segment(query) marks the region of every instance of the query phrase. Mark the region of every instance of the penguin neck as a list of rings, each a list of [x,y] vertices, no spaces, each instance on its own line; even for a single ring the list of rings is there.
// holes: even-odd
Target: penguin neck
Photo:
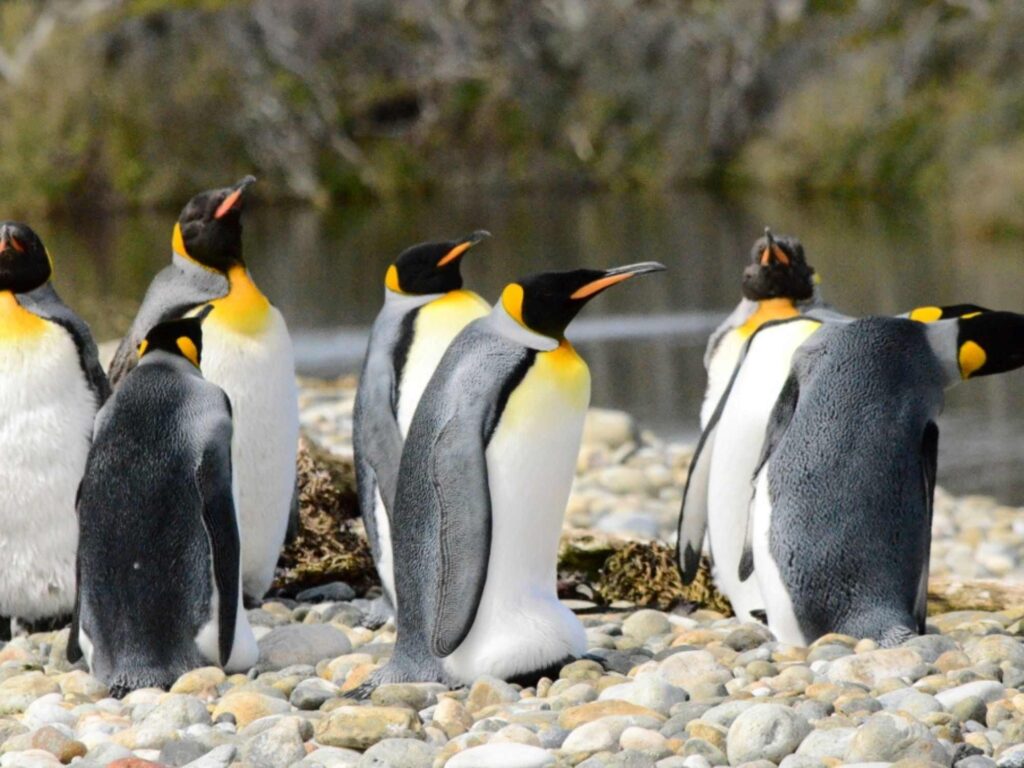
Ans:
[[[0,343],[9,343],[34,338],[42,334],[46,329],[46,321],[23,307],[13,292],[8,290],[2,290],[0,294]]]
[[[409,294],[399,293],[385,287],[385,305],[388,309],[403,314],[419,308],[446,295],[443,293],[421,294]]]
[[[160,365],[172,368],[178,372],[198,377],[202,377],[199,369],[186,359],[180,355],[160,349],[154,349],[146,354],[140,359],[137,367],[141,368],[145,366]]]
[[[924,330],[929,344],[941,369],[943,379],[942,383],[945,388],[949,388],[959,383],[963,380],[960,369],[958,344],[959,322],[958,317],[924,324]]]
[[[791,298],[772,298],[757,301],[755,310],[745,322],[738,329],[739,333],[745,338],[749,337],[763,324],[770,321],[794,317],[800,314]]]
[[[232,266],[227,270],[228,295],[210,302],[214,308],[209,319],[242,334],[252,336],[261,334],[268,325],[271,305],[269,301],[252,280],[245,266],[239,263]]]
[[[526,328],[511,316],[499,301],[487,317],[487,321],[492,331],[501,336],[528,348],[540,351],[551,351],[559,347],[560,340],[541,334]]]

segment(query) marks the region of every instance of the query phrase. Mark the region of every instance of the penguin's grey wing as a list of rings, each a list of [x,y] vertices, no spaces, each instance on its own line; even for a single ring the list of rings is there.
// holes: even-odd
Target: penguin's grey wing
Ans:
[[[121,341],[110,365],[109,378],[111,386],[116,388],[120,382],[137,364],[137,348],[150,329],[161,322],[182,316],[195,307],[226,295],[229,288],[227,280],[224,276],[194,265],[183,266],[175,256],[175,261],[159,272],[150,285],[129,332]]]
[[[102,406],[110,394],[111,388],[99,360],[98,350],[88,325],[64,303],[50,282],[28,293],[20,295],[19,299],[28,310],[64,328],[71,336],[78,352],[79,362],[90,389],[96,396],[98,406]]]
[[[66,650],[66,657],[70,663],[77,663],[83,656],[79,641],[80,613],[81,588],[80,567],[79,558],[76,552],[75,573],[75,599]],[[78,495],[76,491],[76,511],[78,504]]]
[[[925,428],[922,443],[922,465],[924,490],[926,498],[928,521],[928,531],[932,528],[934,492],[936,484],[939,431],[938,427],[934,421],[929,421]],[[915,617],[918,623],[918,631],[924,634],[927,615],[927,603],[928,583],[930,567],[930,534],[926,539],[921,580],[915,604]]]
[[[768,421],[762,452],[753,476],[755,480],[778,445],[792,420],[798,403],[800,386],[797,372],[791,372],[779,394]],[[751,516],[749,508],[745,528],[745,539],[738,570],[739,577],[743,582],[753,573],[752,527]]]
[[[491,543],[492,511],[486,455],[487,447],[509,397],[536,359],[536,352],[476,333],[476,322],[456,341],[477,339],[481,342],[465,356],[453,341],[423,397],[413,423],[420,419],[434,421],[429,448],[427,505],[433,508],[416,512],[437,516],[439,555],[437,588],[433,597],[433,610],[427,612],[428,630],[432,654],[441,657],[449,655],[462,643],[474,622],[486,579]],[[458,366],[460,359],[465,361],[457,375],[446,376],[445,366]],[[433,385],[447,379],[446,392],[440,398]],[[405,453],[411,451],[414,429],[411,425]],[[432,405],[447,403],[444,413],[434,413]]]
[[[230,419],[220,419],[204,449],[197,475],[197,482],[202,502],[202,520],[210,543],[214,579],[218,593],[218,630],[220,662],[222,666],[228,663],[232,650],[238,605],[240,542],[232,489],[231,446],[232,429]],[[229,410],[230,405],[225,394],[224,400]]]
[[[683,583],[687,585],[693,582],[698,570],[707,524],[708,498],[708,489],[714,441],[723,404],[729,395],[727,389],[699,441],[691,463],[679,515],[677,542],[677,560],[681,570]]]

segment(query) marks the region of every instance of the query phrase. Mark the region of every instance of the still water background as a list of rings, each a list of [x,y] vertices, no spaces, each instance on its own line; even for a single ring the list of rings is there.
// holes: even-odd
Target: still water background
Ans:
[[[655,196],[544,194],[537,195],[438,197],[422,202],[321,211],[303,208],[253,207],[246,216],[245,253],[256,281],[285,314],[292,329],[300,373],[329,376],[358,371],[369,326],[380,305],[385,267],[403,248],[418,241],[449,238],[483,227],[494,235],[464,259],[465,283],[493,302],[508,279],[535,270],[589,266],[600,267],[653,259],[665,263],[670,271],[637,279],[592,301],[568,333],[592,368],[594,405],[626,409],[662,436],[696,439],[698,409],[705,381],[701,360],[707,335],[739,299],[739,276],[752,243],[767,223],[777,233],[798,235],[821,278],[824,298],[850,314],[897,313],[922,304],[967,302],[1024,312],[1024,255],[1019,240],[985,244],[959,243],[924,213],[905,201],[887,205],[830,201],[805,206],[763,198],[723,199],[700,193]],[[176,211],[77,220],[50,220],[38,226],[56,261],[58,290],[92,325],[100,341],[125,331],[151,277],[168,261],[170,232]],[[961,384],[949,393],[941,422],[940,483],[955,493],[986,493],[1009,503],[1024,505],[1024,371]]]

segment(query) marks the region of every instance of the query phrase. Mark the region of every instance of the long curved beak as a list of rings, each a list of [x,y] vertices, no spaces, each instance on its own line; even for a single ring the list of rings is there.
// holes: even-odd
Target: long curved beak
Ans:
[[[783,251],[777,245],[769,228],[765,226],[765,232],[766,246],[761,255],[760,262],[761,266],[768,266],[773,260],[778,261],[785,265],[789,265],[789,259]]]
[[[219,219],[235,208],[242,198],[243,194],[250,185],[256,182],[256,178],[251,175],[247,175],[234,186],[231,193],[223,200],[214,213],[214,218]]]
[[[489,231],[484,230],[477,230],[466,237],[462,239],[446,254],[438,262],[436,267],[441,268],[461,257],[467,251],[475,245],[491,236]]]
[[[606,270],[603,276],[580,287],[569,298],[577,300],[588,299],[612,286],[637,275],[667,270],[663,264],[651,261],[633,264]]]

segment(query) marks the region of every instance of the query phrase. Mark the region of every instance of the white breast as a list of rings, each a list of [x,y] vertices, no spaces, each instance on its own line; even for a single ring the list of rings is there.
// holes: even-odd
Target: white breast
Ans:
[[[45,332],[29,339],[0,342],[0,575],[0,615],[31,619],[72,613],[75,583],[74,571],[78,534],[74,500],[84,471],[97,405],[95,395],[88,389],[73,339],[59,326],[48,323]]]
[[[558,601],[556,591],[558,542],[573,477],[589,395],[589,374],[580,360],[581,368],[571,386],[554,386],[551,368],[536,363],[512,395],[486,452],[492,510],[492,536],[486,583],[474,623],[464,642],[445,661],[445,671],[466,683],[483,674],[507,677],[539,669],[585,650],[585,633],[578,619]]]
[[[232,449],[233,470],[238,489],[238,510],[242,549],[243,590],[248,595],[259,598],[269,589],[285,535],[295,486],[298,431],[298,406],[292,345],[284,319],[276,308],[269,308],[270,317],[265,329],[257,335],[239,333],[216,321],[216,314],[210,316],[203,328],[202,372],[206,378],[222,387],[230,398],[233,412],[234,434]]]
[[[753,492],[753,476],[762,452],[768,419],[789,373],[793,354],[803,341],[820,326],[816,322],[800,320],[763,330],[756,338],[744,360],[720,417],[712,450],[708,489],[708,539],[714,563],[713,574],[716,586],[730,601],[740,619],[749,619],[752,611],[764,609],[756,572],[745,582],[739,581],[738,570]]]
[[[749,334],[744,335],[738,329],[734,329],[723,336],[709,362],[707,371],[708,379],[707,387],[700,411],[700,425],[702,429],[706,427],[730,381],[735,367]]]

